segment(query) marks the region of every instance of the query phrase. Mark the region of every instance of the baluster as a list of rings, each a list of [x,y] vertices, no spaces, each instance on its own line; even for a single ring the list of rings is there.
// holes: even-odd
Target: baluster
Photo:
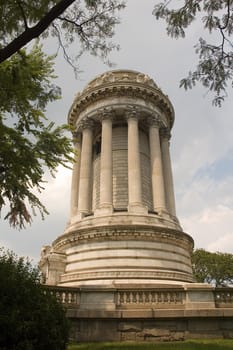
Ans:
[[[124,292],[120,292],[120,304],[123,304],[124,302]]]
[[[143,299],[143,303],[144,305],[146,300],[144,299],[146,299],[145,296],[145,292],[142,292]]]
[[[120,294],[118,291],[116,294],[116,301],[118,307],[120,304]]]
[[[126,294],[127,293],[123,292],[123,302],[125,305],[126,301]]]
[[[72,297],[71,292],[68,293],[68,299],[67,297],[68,300],[69,305],[72,301]]]

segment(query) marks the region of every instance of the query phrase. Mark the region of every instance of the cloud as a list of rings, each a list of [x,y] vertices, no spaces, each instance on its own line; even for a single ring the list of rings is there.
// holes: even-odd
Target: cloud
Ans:
[[[196,248],[204,248],[211,251],[223,251],[233,253],[233,209],[229,207],[222,205],[217,205],[215,206],[209,207],[202,210],[198,213],[192,215],[186,216],[180,218],[185,232],[189,233],[194,239]]]
[[[207,247],[208,250],[211,251],[215,252],[216,251],[232,253],[233,251],[233,231],[232,233],[226,234],[222,237],[221,237],[214,242],[209,244]]]
[[[50,213],[56,213],[56,215],[65,214],[69,211],[70,192],[71,180],[72,170],[66,168],[62,166],[58,166],[57,171],[55,177],[47,176],[47,182],[44,186],[44,191],[40,194],[40,198],[43,203],[46,207]]]

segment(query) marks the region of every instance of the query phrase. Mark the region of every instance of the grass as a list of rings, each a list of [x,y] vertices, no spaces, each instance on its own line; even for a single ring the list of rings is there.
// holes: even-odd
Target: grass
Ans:
[[[189,340],[182,342],[177,342],[155,343],[136,343],[132,342],[116,343],[88,343],[70,344],[67,350],[135,350],[195,350],[228,350],[233,349],[233,340],[217,339],[206,339],[204,340]]]

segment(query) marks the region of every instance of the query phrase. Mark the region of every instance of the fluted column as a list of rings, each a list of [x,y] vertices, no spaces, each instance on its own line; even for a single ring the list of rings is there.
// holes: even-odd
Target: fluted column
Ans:
[[[77,134],[74,137],[74,148],[75,150],[73,168],[72,174],[71,191],[70,214],[70,219],[72,222],[72,218],[76,216],[78,212],[78,206],[79,186],[80,168],[81,148],[81,135]]]
[[[150,125],[149,130],[150,155],[151,165],[151,171],[152,187],[153,207],[154,211],[159,213],[166,212],[166,205],[165,192],[164,183],[161,150],[160,144],[159,125],[157,122],[154,122]]]
[[[102,120],[102,129],[101,150],[101,154],[100,177],[100,208],[108,212],[112,211],[113,204],[112,203],[113,199],[112,178],[112,171],[113,167],[112,162],[112,121],[109,117]]]
[[[168,211],[171,215],[175,217],[176,216],[175,201],[172,170],[171,165],[171,163],[169,145],[170,134],[168,132],[164,130],[161,134],[161,144],[162,158],[164,174],[164,179],[166,198],[167,207]]]
[[[139,140],[138,119],[134,116],[130,116],[129,114],[128,119],[128,198],[129,212],[144,212],[145,208],[142,203],[142,184],[141,178],[140,155]]]
[[[80,173],[79,190],[78,211],[82,214],[86,214],[90,213],[91,209],[91,200],[92,188],[91,184],[92,178],[92,146],[93,132],[91,127],[85,127],[82,132],[82,143],[81,158]]]

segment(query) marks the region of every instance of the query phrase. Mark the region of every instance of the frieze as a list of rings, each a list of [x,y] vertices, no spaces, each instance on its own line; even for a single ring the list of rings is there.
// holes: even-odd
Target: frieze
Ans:
[[[68,245],[69,246],[74,244],[95,241],[101,241],[105,240],[107,241],[116,240],[120,241],[129,240],[137,240],[168,243],[175,246],[179,246],[188,251],[191,252],[193,248],[193,239],[188,235],[182,232],[169,229],[164,229],[154,228],[150,229],[141,227],[136,227],[120,228],[119,226],[115,227],[98,227],[90,229],[77,230],[73,232],[67,233],[55,240],[53,244],[54,250],[64,249],[63,247]]]
[[[151,86],[146,87],[143,85],[136,86],[127,84],[128,85],[115,85],[113,84],[107,88],[102,88],[101,85],[93,91],[86,90],[76,98],[70,110],[68,120],[69,124],[74,125],[79,114],[89,105],[99,100],[104,99],[108,97],[115,97],[126,96],[135,98],[139,98],[150,102],[155,105],[163,111],[164,111],[168,118],[170,127],[172,127],[174,120],[174,111],[172,106],[169,100],[160,90],[154,89],[151,90]]]
[[[160,128],[164,127],[165,123],[161,116],[158,112],[154,111],[148,107],[138,105],[130,103],[116,103],[109,106],[96,108],[91,111],[87,114],[80,117],[76,123],[76,131],[74,134],[79,133],[86,127],[93,127],[93,123],[97,122],[101,122],[105,119],[111,119],[112,121],[116,120],[118,116],[120,111],[122,117],[127,120],[129,118],[135,118],[142,121],[146,126],[156,125]],[[124,112],[122,115],[122,110]]]
[[[125,279],[123,278],[132,279],[150,279],[154,280],[156,279],[179,280],[193,282],[192,277],[188,274],[180,272],[156,271],[121,271],[97,271],[89,272],[91,271],[80,273],[74,273],[66,274],[61,276],[61,281],[62,283],[66,282],[75,281],[99,279]]]

